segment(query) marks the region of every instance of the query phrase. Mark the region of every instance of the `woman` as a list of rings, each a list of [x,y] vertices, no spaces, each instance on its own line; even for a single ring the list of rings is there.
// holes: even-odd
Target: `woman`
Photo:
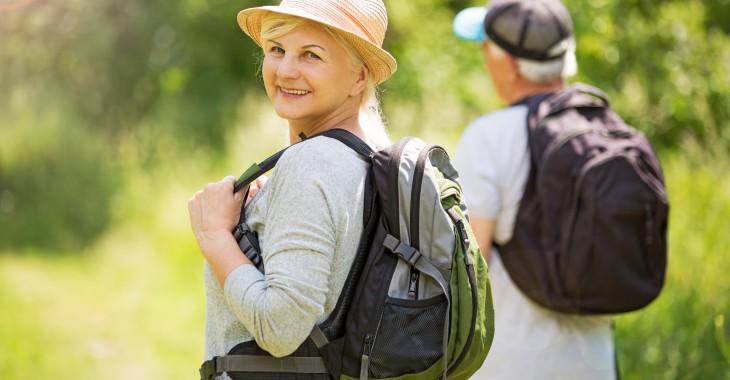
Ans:
[[[262,348],[277,357],[289,355],[306,339],[315,324],[324,321],[334,308],[357,248],[362,229],[363,191],[368,164],[351,149],[334,139],[319,137],[291,146],[279,160],[275,172],[246,206],[247,223],[258,233],[265,269],[265,276],[242,254],[231,232],[238,221],[244,190],[233,195],[234,177],[228,177],[197,192],[188,202],[192,228],[204,259],[204,279],[206,290],[206,360],[227,354],[231,348],[242,342],[253,340]],[[376,149],[388,141],[374,87],[389,77],[396,70],[396,61],[381,47],[387,24],[387,16],[382,0],[350,0],[328,1],[284,0],[280,5],[247,9],[238,14],[239,25],[263,50],[262,76],[267,94],[278,115],[288,121],[290,143],[298,142],[300,133],[310,136],[334,128],[346,129]]]

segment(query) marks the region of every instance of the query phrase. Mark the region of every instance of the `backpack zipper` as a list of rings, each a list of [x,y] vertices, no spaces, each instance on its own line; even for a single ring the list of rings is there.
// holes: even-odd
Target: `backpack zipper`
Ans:
[[[375,329],[372,333],[367,333],[365,337],[364,343],[363,354],[361,359],[360,378],[363,379],[368,379],[368,375],[369,369],[370,359],[375,341],[382,319],[383,313],[381,308]]]
[[[607,138],[626,138],[635,134],[628,130],[613,130],[585,127],[587,128],[580,128],[566,134],[559,139],[555,141],[546,148],[543,154],[542,160],[542,164],[539,169],[537,176],[541,178],[545,167],[550,157],[566,143],[577,136],[590,132],[595,132]],[[532,132],[533,135],[539,130],[544,128],[545,124],[543,123],[538,125]]]
[[[586,169],[581,173],[576,186],[576,189],[580,189],[585,175],[595,167],[613,159],[625,158],[631,163],[628,156],[619,152],[609,152],[599,155],[589,160],[586,164]],[[643,181],[653,192],[661,197],[665,197],[665,193],[659,188],[657,184],[641,175],[644,174],[636,172],[638,176],[640,176]],[[643,160],[639,157],[636,157],[637,165],[632,165],[636,169],[640,171],[642,169],[637,162]]]
[[[660,198],[664,199],[668,198],[666,192],[661,183],[657,183],[656,178],[650,175],[644,175],[649,170],[643,155],[639,154],[636,159],[636,165],[639,170],[637,174],[639,174],[646,183],[651,187],[654,192],[660,196]],[[657,175],[661,175],[660,173]]]
[[[417,158],[414,170],[412,187],[411,192],[410,218],[411,226],[409,233],[410,233],[410,245],[418,250],[419,248],[420,206],[420,197],[426,164],[431,152],[435,150],[444,150],[440,146],[434,145],[428,145],[421,150]]]
[[[360,371],[362,379],[367,379],[367,374],[372,350],[383,315],[383,310],[387,295],[387,291],[389,287],[387,282],[381,282],[376,299],[377,306],[375,310],[373,310],[373,315],[378,315],[378,319],[371,319],[366,330],[365,340],[363,346],[363,353],[361,359],[361,367]],[[385,274],[384,278],[392,278],[394,272],[396,268],[398,260],[397,257],[393,257],[394,261],[393,264]],[[381,253],[385,255],[387,253],[383,252]],[[364,372],[365,377],[362,377]]]
[[[361,360],[360,379],[367,379],[368,375],[369,361],[372,348],[371,346],[372,334],[367,334],[365,338],[363,354]]]
[[[654,219],[651,205],[648,203],[644,203],[645,218],[645,238],[644,242],[647,247],[653,244]]]
[[[419,152],[414,169],[412,187],[411,192],[409,241],[411,246],[419,251],[420,239],[419,229],[420,227],[420,199],[422,184],[425,172],[426,163],[432,151],[439,149],[444,150],[440,147],[435,145],[428,145]],[[410,270],[408,294],[414,299],[418,299],[418,292],[420,273],[415,267],[411,266]]]
[[[476,316],[478,312],[478,299],[476,279],[473,260],[469,251],[470,244],[463,220],[456,212],[451,209],[447,212],[454,222],[456,226],[464,252],[467,274],[471,290],[472,306],[472,316],[469,333],[464,346],[465,348],[461,353],[449,370],[450,371],[458,367],[464,359],[473,340],[476,323]]]

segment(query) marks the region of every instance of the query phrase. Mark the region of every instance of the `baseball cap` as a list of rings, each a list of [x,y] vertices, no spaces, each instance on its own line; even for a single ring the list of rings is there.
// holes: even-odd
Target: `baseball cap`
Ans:
[[[484,7],[478,7],[466,8],[457,14],[453,22],[453,30],[456,36],[467,41],[482,41],[488,39],[513,56],[530,60],[541,61],[551,60],[563,56],[574,43],[573,36],[573,25],[571,17],[567,9],[560,0],[493,0]]]

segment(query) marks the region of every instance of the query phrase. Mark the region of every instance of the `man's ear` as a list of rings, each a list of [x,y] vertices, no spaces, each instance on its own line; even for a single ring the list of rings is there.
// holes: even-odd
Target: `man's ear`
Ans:
[[[366,88],[368,83],[369,77],[369,69],[363,64],[358,74],[358,77],[353,88],[350,93],[351,96],[357,96],[361,94]]]

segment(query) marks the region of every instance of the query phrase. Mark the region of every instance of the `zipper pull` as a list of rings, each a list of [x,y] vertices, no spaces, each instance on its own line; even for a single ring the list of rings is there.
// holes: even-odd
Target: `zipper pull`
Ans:
[[[473,260],[471,256],[469,251],[470,245],[470,241],[467,234],[464,224],[463,220],[459,219],[456,223],[457,228],[459,236],[462,242],[464,250],[464,254],[465,260],[467,265],[473,265]]]
[[[459,215],[453,208],[448,208],[447,212],[451,218],[455,225],[460,239],[464,249],[464,253],[465,261],[468,266],[473,266],[473,259],[470,254],[469,250],[470,246],[470,241],[467,233],[465,227],[463,219]]]
[[[361,361],[360,380],[368,380],[369,358],[371,351],[371,343],[372,335],[368,333],[365,338],[363,355],[362,356]]]
[[[410,276],[410,280],[408,289],[408,293],[411,298],[417,299],[418,297],[417,290],[418,292],[418,283],[420,275],[419,271],[413,268],[411,268]]]
[[[458,220],[457,225],[459,229],[460,236],[461,236],[465,251],[468,251],[470,246],[470,241],[464,225],[463,220]]]

